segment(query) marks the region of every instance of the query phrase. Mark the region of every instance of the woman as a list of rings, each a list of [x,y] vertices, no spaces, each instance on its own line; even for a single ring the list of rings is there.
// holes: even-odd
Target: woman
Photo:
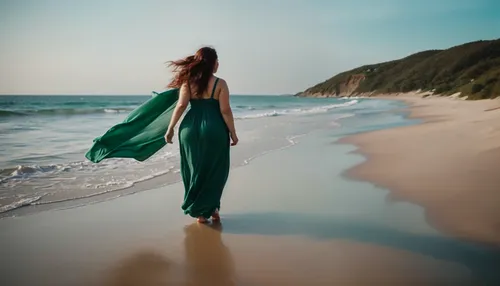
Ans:
[[[199,223],[206,223],[211,216],[213,220],[219,220],[220,199],[228,177],[230,165],[229,148],[238,143],[233,116],[229,101],[229,90],[226,82],[214,76],[219,66],[217,54],[215,50],[207,46],[198,50],[194,55],[175,61],[170,62],[169,66],[173,66],[175,75],[168,87],[175,88],[180,88],[178,102],[174,110],[165,138],[167,143],[171,143],[174,136],[174,128],[190,102],[191,107],[179,127],[179,138],[181,161],[181,173],[185,189],[184,201],[182,207],[184,213],[196,218]]]

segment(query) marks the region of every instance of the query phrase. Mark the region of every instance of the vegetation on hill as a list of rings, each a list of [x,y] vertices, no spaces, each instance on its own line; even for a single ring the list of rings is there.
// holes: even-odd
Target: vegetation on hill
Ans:
[[[373,94],[406,92],[419,90],[424,91],[430,91],[436,94],[449,95],[460,92],[462,96],[468,96],[468,99],[479,99],[494,98],[500,96],[500,39],[495,40],[471,42],[444,50],[432,50],[420,52],[398,60],[376,64],[362,66],[339,74],[298,94],[300,96],[314,96],[318,95],[343,96],[364,93],[373,93]],[[353,77],[359,80],[352,81]]]

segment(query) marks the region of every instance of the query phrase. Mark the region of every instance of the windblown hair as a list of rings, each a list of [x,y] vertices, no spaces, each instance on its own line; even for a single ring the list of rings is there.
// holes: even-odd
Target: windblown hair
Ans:
[[[194,96],[202,97],[203,93],[208,87],[209,82],[215,68],[218,58],[215,49],[208,47],[203,47],[194,54],[185,58],[174,61],[169,61],[167,66],[173,67],[174,77],[168,85],[169,88],[180,88],[185,83],[189,84]],[[194,87],[194,90],[191,88]]]

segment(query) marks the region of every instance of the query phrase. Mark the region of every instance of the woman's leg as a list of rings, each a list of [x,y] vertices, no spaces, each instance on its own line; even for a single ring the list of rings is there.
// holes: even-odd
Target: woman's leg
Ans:
[[[202,216],[201,216],[197,218],[197,222],[200,223],[207,223],[208,221],[207,219]]]
[[[217,209],[213,212],[212,216],[211,216],[213,221],[219,221],[220,219],[219,210]]]

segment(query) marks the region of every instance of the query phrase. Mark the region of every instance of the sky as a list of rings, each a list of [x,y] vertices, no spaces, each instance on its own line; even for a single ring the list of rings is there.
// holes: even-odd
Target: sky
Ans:
[[[220,67],[217,75],[227,81],[232,94],[295,94],[338,73],[361,65],[397,59],[426,49],[442,49],[467,42],[500,38],[500,0],[494,0],[286,0],[93,0],[0,0],[0,94],[30,94],[101,95],[144,94],[164,90],[172,74],[164,62],[192,54],[205,44],[216,48],[219,55]]]

